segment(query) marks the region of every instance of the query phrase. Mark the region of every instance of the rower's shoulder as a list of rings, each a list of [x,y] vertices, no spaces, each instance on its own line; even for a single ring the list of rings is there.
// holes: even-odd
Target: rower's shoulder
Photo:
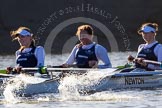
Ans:
[[[107,52],[107,49],[103,46],[99,44],[96,44],[95,49],[96,51],[101,53],[102,52]]]
[[[17,57],[20,52],[18,49],[15,53],[15,54]]]
[[[36,46],[36,49],[44,49],[44,47],[42,46]]]
[[[36,48],[43,48],[43,46],[36,46]]]
[[[35,52],[44,52],[44,47],[42,46],[36,46]]]
[[[105,47],[99,44],[95,44],[97,45],[94,47],[99,48],[105,49]]]
[[[162,44],[160,43],[156,46],[162,47]]]
[[[158,44],[155,48],[162,51],[162,44]]]
[[[143,47],[147,45],[145,44],[140,44],[138,48],[142,48]]]

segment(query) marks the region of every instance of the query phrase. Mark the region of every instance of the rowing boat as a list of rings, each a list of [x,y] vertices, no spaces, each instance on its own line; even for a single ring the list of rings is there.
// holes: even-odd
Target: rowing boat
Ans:
[[[129,69],[124,71],[123,70],[115,71],[116,70],[110,68],[110,69],[104,69],[99,71],[107,72],[107,75],[97,81],[98,82],[92,85],[80,85],[79,89],[78,87],[78,92],[81,93],[85,94],[89,93],[100,92],[109,90],[113,90],[132,89],[153,89],[162,88],[162,71],[158,70],[159,71],[147,71],[140,69],[133,69],[130,71]],[[18,90],[19,91],[13,91],[20,96],[30,96],[35,94],[50,93],[59,93],[59,89],[58,88],[61,82],[61,80],[57,78],[50,78],[52,77],[48,78],[42,82],[34,84],[28,84],[24,87]],[[114,74],[108,74],[110,71]],[[75,69],[79,72],[80,69]],[[58,73],[58,69],[56,69],[57,71]],[[64,71],[66,70],[64,69],[63,69]],[[66,69],[69,70],[71,69]],[[85,68],[84,71],[86,70]],[[54,73],[56,72],[51,72]],[[44,79],[43,77],[42,79]],[[2,79],[1,81],[3,81]],[[96,69],[95,70],[96,72]]]
[[[113,75],[109,76],[107,76],[99,81],[100,82],[95,85],[89,86],[84,88],[82,91],[86,91],[91,93],[92,92],[98,92],[110,90],[114,90],[131,89],[155,89],[162,88],[162,71],[147,71],[140,69],[135,69],[129,72],[121,72],[123,71],[118,72]]]

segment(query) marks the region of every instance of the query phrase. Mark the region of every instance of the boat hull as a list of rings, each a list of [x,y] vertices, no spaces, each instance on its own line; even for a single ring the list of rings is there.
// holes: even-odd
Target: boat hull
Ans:
[[[42,82],[38,83],[23,84],[23,82],[20,86],[22,87],[16,88],[18,87],[13,87],[13,89],[11,89],[11,92],[16,96],[22,96],[20,97],[24,96],[26,97],[38,94],[49,93],[58,93],[59,91],[58,92],[59,81],[56,79],[48,79]],[[3,94],[3,93],[7,86],[9,79],[7,78],[0,78],[0,92],[2,96]],[[15,83],[14,81],[12,85],[12,81],[9,86],[14,86],[14,82]]]
[[[114,74],[113,75],[109,75],[99,80],[96,84],[88,86],[87,85],[85,86],[80,85],[81,87],[77,90],[81,93],[91,93],[105,91],[109,90],[113,90],[132,89],[153,89],[162,88],[162,72],[158,71],[159,72],[154,71],[150,72],[142,71],[133,71],[131,72],[114,72]],[[60,84],[59,80],[54,79],[50,79],[43,82],[34,84],[28,84],[24,87],[22,89],[16,90],[14,92],[16,95],[21,96],[29,96],[37,94],[48,93],[59,93],[59,92],[58,88]],[[3,80],[0,81],[3,82]]]
[[[129,89],[153,89],[162,88],[162,72],[128,72],[130,73],[127,72],[123,73],[118,73],[111,76],[108,76],[102,79],[96,84],[91,86],[85,87],[81,90],[79,91],[88,92],[98,92],[110,90],[114,90]]]
[[[14,91],[14,93],[18,96],[26,96],[26,97],[38,94],[49,93],[57,93],[60,91],[58,90],[59,82],[56,80],[50,79],[52,80],[48,80],[40,83],[34,84],[30,84],[24,85],[26,86],[21,89],[17,90]]]

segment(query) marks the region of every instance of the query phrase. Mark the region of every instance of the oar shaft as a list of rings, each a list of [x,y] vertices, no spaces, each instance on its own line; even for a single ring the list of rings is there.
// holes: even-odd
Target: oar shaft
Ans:
[[[85,68],[43,68],[46,69],[48,71],[53,71],[57,70],[55,71],[62,70],[68,70],[70,71],[81,70],[79,71],[84,70],[95,70],[93,71],[98,70],[100,69]],[[22,70],[23,70],[26,71],[24,70],[33,71],[37,71],[41,68],[22,68]]]
[[[162,65],[162,63],[160,62],[149,60],[145,60],[143,61],[149,64]]]
[[[50,68],[46,67],[42,67],[40,68],[36,67],[32,68],[34,67],[28,68],[23,68],[21,70],[26,73],[30,72],[28,73],[33,72],[31,73],[40,72],[42,74],[46,74],[50,71],[54,71],[52,72],[57,71],[58,73],[58,71],[62,72],[60,71],[91,71],[89,70],[93,71],[97,71],[101,69],[84,68],[60,68],[59,66],[59,68],[55,66],[56,67],[48,67]],[[8,70],[0,70],[0,73],[3,74],[8,74],[7,71]]]

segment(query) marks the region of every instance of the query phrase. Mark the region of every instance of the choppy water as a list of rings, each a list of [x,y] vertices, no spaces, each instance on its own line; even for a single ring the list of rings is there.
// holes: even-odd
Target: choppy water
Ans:
[[[48,94],[36,95],[32,97],[28,98],[24,97],[18,98],[20,97],[12,97],[12,94],[10,94],[10,91],[5,91],[7,95],[3,96],[0,97],[0,107],[7,108],[33,108],[37,107],[42,108],[54,108],[52,107],[59,108],[89,108],[109,108],[107,107],[115,108],[119,108],[117,107],[124,108],[133,108],[137,107],[142,108],[152,108],[161,107],[162,105],[161,100],[162,102],[162,90],[137,90],[117,91],[109,91],[97,93],[90,95],[83,96],[78,94],[75,89],[76,88],[71,88],[69,91],[69,87],[76,87],[76,85],[74,84],[81,83],[85,83],[85,79],[81,77],[79,82],[75,77],[71,77],[66,79],[65,80],[59,87],[61,91],[60,94]],[[126,62],[126,58],[128,54],[131,54],[135,55],[135,52],[129,52],[122,53],[124,52],[120,52],[116,53],[110,53],[109,55],[113,66],[124,65]],[[66,58],[67,58],[68,54],[63,54],[65,55],[47,55],[46,58],[46,65],[58,65],[63,63]],[[1,63],[0,66],[1,69],[5,68],[8,66],[14,66],[14,62],[15,58],[14,56],[0,56]],[[30,81],[35,82],[34,79],[30,78],[25,78],[24,76],[20,76],[22,79],[23,77],[25,81]],[[96,79],[98,77],[102,77],[99,74],[94,76],[90,79],[92,80]],[[19,86],[19,82],[13,86]],[[67,91],[67,87],[68,85],[68,89]]]

